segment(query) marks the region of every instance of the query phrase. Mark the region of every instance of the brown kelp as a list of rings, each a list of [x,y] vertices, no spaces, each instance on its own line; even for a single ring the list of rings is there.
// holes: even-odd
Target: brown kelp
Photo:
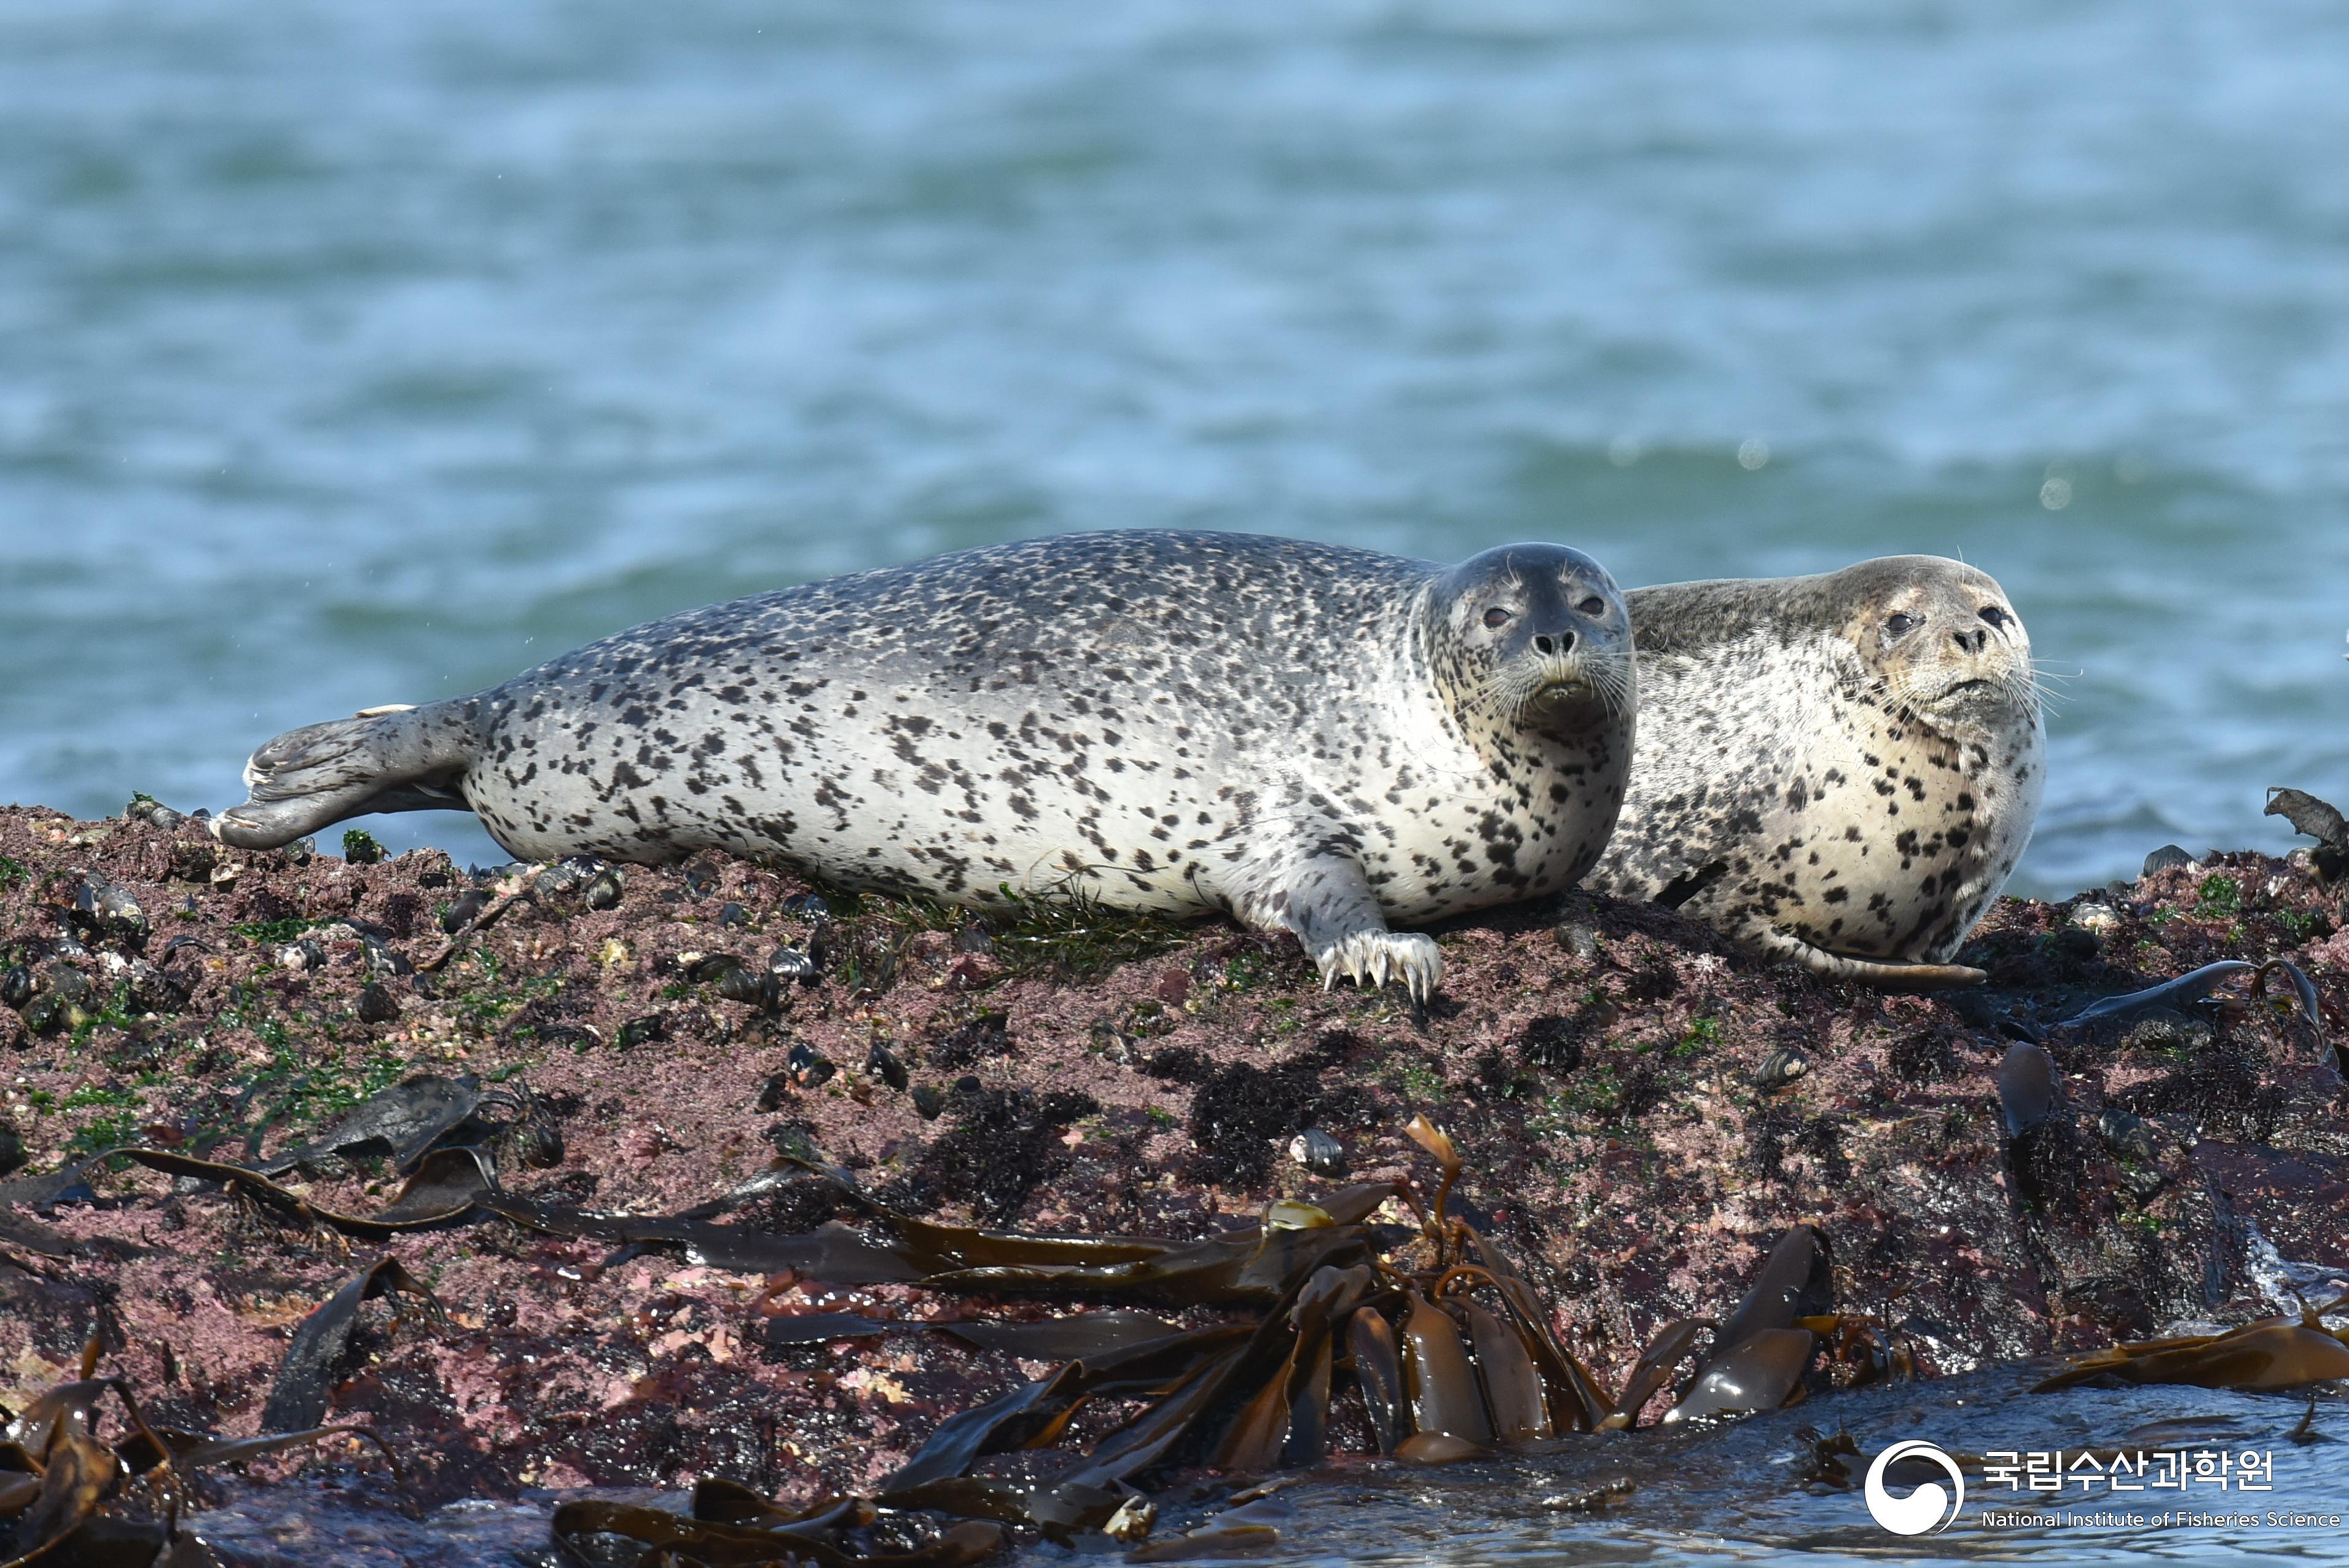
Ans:
[[[2317,1307],[2305,1306],[2300,1314],[2257,1320],[2218,1335],[2181,1336],[2122,1344],[2076,1358],[2069,1367],[2035,1385],[2033,1392],[2054,1391],[2106,1379],[2130,1384],[2178,1384],[2249,1391],[2291,1388],[2349,1377],[2349,1332],[2324,1327],[2322,1317],[2349,1305],[2348,1295]]]
[[[109,1568],[206,1568],[219,1560],[198,1537],[181,1529],[191,1476],[205,1467],[243,1461],[346,1435],[382,1446],[373,1432],[362,1427],[308,1427],[299,1430],[266,1430],[253,1438],[227,1439],[150,1423],[128,1382],[96,1375],[101,1348],[94,1337],[83,1349],[78,1376],[50,1388],[7,1422],[0,1456],[0,1568],[40,1563]],[[116,1437],[101,1437],[101,1410],[110,1403],[120,1408]]]
[[[1081,1353],[1046,1376],[951,1418],[878,1491],[880,1510],[993,1520],[1062,1536],[1098,1530],[1129,1540],[1147,1531],[1149,1486],[1185,1469],[1252,1474],[1319,1462],[1328,1452],[1333,1402],[1357,1392],[1377,1448],[1408,1462],[1444,1462],[1511,1449],[1539,1451],[1571,1433],[1629,1427],[1710,1331],[1714,1347],[1666,1420],[1747,1414],[1801,1398],[1822,1351],[1869,1377],[1914,1365],[1883,1346],[1871,1324],[1833,1313],[1831,1254],[1820,1232],[1799,1225],[1774,1248],[1754,1286],[1723,1326],[1688,1320],[1665,1326],[1615,1400],[1553,1334],[1549,1311],[1498,1246],[1448,1206],[1462,1164],[1448,1135],[1421,1117],[1406,1131],[1436,1160],[1440,1178],[1432,1197],[1408,1182],[1346,1188],[1318,1204],[1277,1201],[1253,1229],[1134,1259],[1140,1238],[1093,1238],[1095,1255],[1010,1261],[1022,1247],[1084,1250],[1079,1239],[936,1234],[900,1228],[900,1251],[982,1250],[1005,1261],[922,1276],[925,1287],[1242,1305],[1269,1296],[1258,1319],[1177,1331],[1143,1314],[1101,1314]],[[558,1539],[590,1518],[603,1533],[719,1563],[781,1561],[792,1543],[744,1538],[739,1521],[714,1519],[698,1497],[693,1518],[606,1509],[558,1518]],[[1245,1501],[1199,1533],[1148,1548],[1154,1561],[1262,1546],[1278,1539],[1275,1505]],[[1140,1403],[1087,1449],[1065,1446],[1081,1411]],[[1059,1325],[999,1329],[1032,1347],[1075,1328]],[[1407,1229],[1371,1222],[1391,1200],[1418,1222]],[[947,1533],[923,1550],[949,1553],[975,1537]],[[856,1516],[818,1511],[783,1522]]]

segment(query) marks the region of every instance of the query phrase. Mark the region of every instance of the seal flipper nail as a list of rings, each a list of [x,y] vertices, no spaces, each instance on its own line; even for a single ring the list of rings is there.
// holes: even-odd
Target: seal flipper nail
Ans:
[[[1955,561],[1911,556],[1866,562],[1839,573],[1795,579],[1679,583],[1632,592],[1643,707],[1630,793],[1616,834],[1588,886],[1621,898],[1670,901],[1754,952],[1795,962],[1821,976],[1908,990],[1980,983],[1982,972],[1948,963],[1998,894],[2028,842],[2044,785],[2044,736],[2027,633],[2003,592],[1988,575]]]
[[[1961,988],[1985,983],[1987,972],[1965,965],[1901,961],[1866,960],[1831,953],[1770,926],[1757,923],[1737,933],[1749,946],[1764,955],[1791,961],[1826,980],[1857,983],[1885,991],[1919,992]]]
[[[251,799],[219,820],[222,838],[252,848],[282,843],[353,814],[462,803],[512,855],[665,861],[710,848],[786,855],[836,881],[977,903],[1080,891],[1112,907],[1182,915],[1229,911],[1259,928],[1297,931],[1325,974],[1433,986],[1440,967],[1432,940],[1386,929],[1564,890],[1595,864],[1624,799],[1637,702],[1629,616],[1611,578],[1585,554],[1545,543],[1503,547],[1451,568],[1357,550],[1245,535],[1145,531],[1070,535],[1001,545],[756,596],[657,621],[569,654],[472,697],[292,731],[254,754]]]

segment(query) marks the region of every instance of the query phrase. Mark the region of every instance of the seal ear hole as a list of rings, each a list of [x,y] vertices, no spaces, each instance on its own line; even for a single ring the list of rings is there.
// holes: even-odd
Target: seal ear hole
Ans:
[[[1492,606],[1485,611],[1483,617],[1484,624],[1486,627],[1496,629],[1505,624],[1512,618],[1510,612],[1501,606]]]

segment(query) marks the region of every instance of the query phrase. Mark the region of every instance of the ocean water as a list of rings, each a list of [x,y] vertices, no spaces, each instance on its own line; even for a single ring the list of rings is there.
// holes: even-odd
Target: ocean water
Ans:
[[[2348,14],[2292,0],[1800,0],[1762,8],[1713,0],[1124,0],[1110,6],[956,0],[638,4],[0,3],[0,796],[98,814],[141,789],[186,808],[233,803],[244,753],[277,730],[368,705],[456,695],[653,614],[797,581],[1014,535],[1135,524],[1254,529],[1448,558],[1526,536],[1589,548],[1626,583],[1820,570],[1895,550],[1961,554],[2002,580],[2057,681],[2050,796],[2020,887],[2054,892],[2132,872],[2150,848],[2291,844],[2261,807],[2271,783],[2349,797],[2349,229]],[[388,841],[496,856],[467,818],[432,814],[376,823]]]

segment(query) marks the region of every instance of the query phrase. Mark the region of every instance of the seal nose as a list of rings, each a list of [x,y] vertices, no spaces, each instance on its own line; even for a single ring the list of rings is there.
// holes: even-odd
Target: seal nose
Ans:
[[[1537,634],[1531,639],[1535,649],[1545,656],[1561,655],[1571,650],[1575,643],[1575,634],[1569,630],[1550,634]]]
[[[1986,629],[1975,629],[1971,631],[1961,630],[1953,633],[1953,640],[1961,649],[1970,654],[1980,654],[1986,645],[1988,634]]]

